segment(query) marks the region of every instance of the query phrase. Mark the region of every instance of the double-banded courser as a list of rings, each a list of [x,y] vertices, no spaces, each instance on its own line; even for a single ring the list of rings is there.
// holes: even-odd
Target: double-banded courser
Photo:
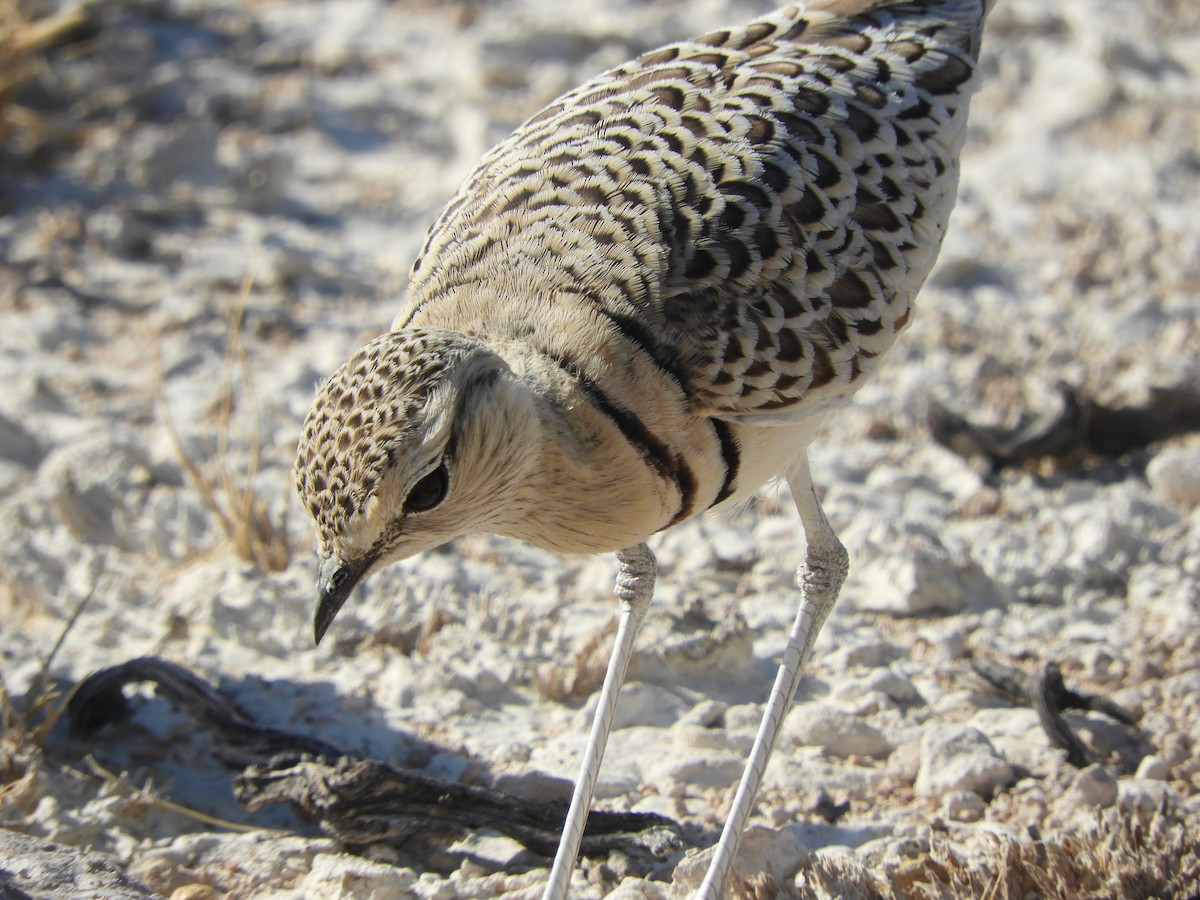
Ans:
[[[645,539],[708,509],[745,500],[773,476],[788,480],[808,545],[798,572],[800,607],[753,749],[700,895],[720,896],[783,715],[793,697],[802,667],[845,579],[847,559],[815,496],[805,452],[820,424],[870,376],[911,315],[913,302],[937,255],[954,201],[970,90],[988,0],[812,0],[787,7],[760,21],[664,47],[608,72],[553,102],[486,155],[429,231],[392,330],[359,349],[320,389],[303,429],[295,472],[299,493],[316,526],[320,557],[316,635],[319,640],[356,585],[375,570],[468,533],[493,532],[566,553],[616,552],[622,619],[546,897],[565,896],[627,662],[654,588],[655,561]]]

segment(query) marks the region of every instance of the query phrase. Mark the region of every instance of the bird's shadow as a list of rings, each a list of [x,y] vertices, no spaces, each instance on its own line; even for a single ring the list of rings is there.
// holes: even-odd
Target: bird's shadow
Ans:
[[[132,794],[148,783],[141,803],[169,800],[174,816],[141,816],[129,829],[146,838],[170,838],[186,832],[188,814],[205,831],[215,824],[248,829],[273,828],[308,837],[332,836],[351,849],[417,870],[449,872],[466,857],[487,868],[526,869],[544,865],[556,842],[566,805],[511,796],[482,786],[492,781],[489,766],[458,751],[396,729],[371,699],[344,697],[332,683],[223,677],[216,686],[169,661],[147,656],[96,672],[69,690],[66,723],[60,722],[47,746],[47,760],[73,765],[85,757],[94,773]],[[635,867],[649,870],[680,850],[678,824],[654,814],[593,812],[581,848],[591,856],[616,848],[628,851]],[[337,746],[317,735],[337,735]],[[140,686],[154,684],[153,696]],[[493,834],[499,841],[478,840]]]
[[[110,689],[97,710],[95,698],[89,700],[93,708],[64,716],[52,731],[46,745],[46,761],[76,767],[90,758],[100,765],[91,771],[117,774],[131,787],[149,787],[154,795],[192,811],[244,828],[273,828],[316,837],[321,829],[285,805],[265,806],[253,811],[240,804],[234,796],[232,775],[261,751],[261,742],[256,747],[238,746],[227,731],[215,726],[194,706],[181,702],[177,693],[146,685],[136,674]],[[333,735],[342,754],[375,759],[432,777],[455,779],[469,772],[472,779],[491,781],[488,765],[454,748],[438,745],[393,725],[382,707],[368,697],[346,698],[332,682],[304,682],[286,678],[270,679],[251,675],[218,677],[213,689],[262,730],[320,744]],[[77,703],[80,686],[60,685],[64,695],[74,691]],[[209,830],[212,826],[196,818],[197,830]]]

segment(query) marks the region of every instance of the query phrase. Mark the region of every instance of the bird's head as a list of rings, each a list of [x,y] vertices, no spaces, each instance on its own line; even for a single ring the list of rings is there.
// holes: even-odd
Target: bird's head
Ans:
[[[314,523],[319,543],[318,607],[313,627],[318,642],[357,584],[373,571],[467,533],[493,531],[520,513],[522,476],[537,453],[536,415],[530,394],[501,358],[476,339],[452,332],[407,328],[386,334],[361,347],[319,390],[304,425],[295,468],[296,489]]]

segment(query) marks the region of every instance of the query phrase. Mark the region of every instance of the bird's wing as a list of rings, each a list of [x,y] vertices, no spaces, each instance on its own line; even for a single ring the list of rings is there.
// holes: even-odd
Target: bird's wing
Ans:
[[[602,75],[549,105],[488,154],[435,223],[417,262],[397,327],[424,322],[439,303],[467,304],[484,332],[512,305],[483,300],[498,295],[588,304],[600,325],[648,354],[682,384],[697,413],[788,422],[840,402],[857,388],[909,319],[911,303],[937,255],[956,193],[958,156],[985,0],[826,0],[790,6],[759,22],[663,47]]]

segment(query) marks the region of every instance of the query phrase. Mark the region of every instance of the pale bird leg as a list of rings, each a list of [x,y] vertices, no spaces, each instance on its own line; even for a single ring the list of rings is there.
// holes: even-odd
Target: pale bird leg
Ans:
[[[718,900],[722,897],[747,819],[751,811],[780,727],[795,695],[803,669],[823,625],[834,605],[848,569],[848,556],[827,519],[814,492],[806,455],[799,467],[787,480],[800,515],[807,542],[806,561],[797,569],[797,581],[801,591],[801,601],[757,735],[729,814],[705,878],[696,896],[700,900]]]
[[[615,714],[619,694],[634,650],[635,642],[653,594],[656,571],[656,559],[645,543],[617,551],[618,571],[614,592],[621,602],[622,610],[613,648],[578,778],[575,787],[543,900],[563,900],[566,896],[590,809],[605,747]]]

